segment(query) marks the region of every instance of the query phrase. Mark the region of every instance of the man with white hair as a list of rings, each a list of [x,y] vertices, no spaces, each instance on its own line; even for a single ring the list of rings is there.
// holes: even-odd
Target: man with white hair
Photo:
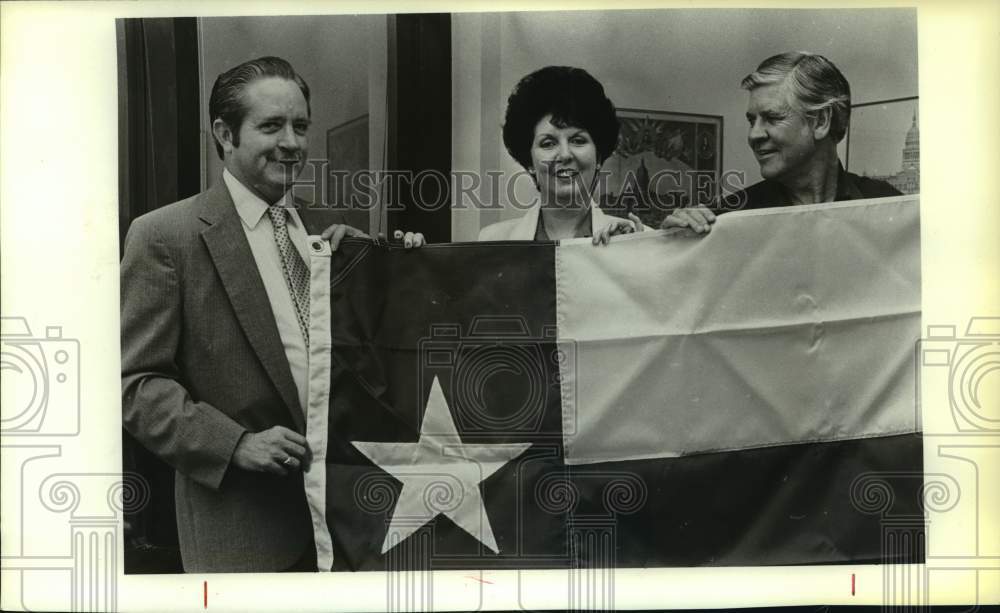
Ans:
[[[765,59],[755,71],[744,78],[740,86],[750,92],[746,115],[749,125],[748,142],[758,162],[763,180],[747,188],[730,194],[722,200],[721,212],[779,206],[808,204],[899,195],[899,191],[887,183],[846,172],[838,159],[837,145],[844,138],[850,121],[851,99],[849,83],[833,63],[821,55],[804,52],[787,52]],[[708,233],[716,215],[704,206],[677,210],[663,221],[662,227],[687,227],[698,233]]]

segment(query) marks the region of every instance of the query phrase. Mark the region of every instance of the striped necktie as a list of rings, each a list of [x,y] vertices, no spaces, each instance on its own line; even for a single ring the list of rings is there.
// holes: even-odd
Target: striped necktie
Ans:
[[[287,227],[288,211],[285,207],[274,205],[267,208],[271,220],[274,236],[281,260],[284,277],[292,298],[296,311],[297,317],[307,348],[309,344],[309,312],[310,306],[309,283],[310,276],[309,271],[299,252],[292,242]]]

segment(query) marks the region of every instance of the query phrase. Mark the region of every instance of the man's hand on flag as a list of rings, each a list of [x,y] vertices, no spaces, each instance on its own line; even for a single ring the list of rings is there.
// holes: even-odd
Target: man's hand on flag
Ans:
[[[716,216],[710,209],[703,207],[680,208],[665,218],[661,224],[661,229],[680,228],[687,228],[697,234],[707,234],[711,229],[711,224],[715,224]]]
[[[304,436],[283,426],[275,426],[270,429],[255,433],[248,432],[241,437],[234,451],[232,461],[238,467],[244,470],[256,472],[265,472],[285,476],[291,471],[299,469],[307,460],[308,446]]]

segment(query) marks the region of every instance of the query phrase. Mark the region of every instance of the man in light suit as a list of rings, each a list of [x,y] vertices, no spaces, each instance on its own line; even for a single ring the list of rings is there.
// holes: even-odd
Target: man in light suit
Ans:
[[[308,85],[284,59],[269,57],[244,63],[219,76],[211,93],[210,112],[216,148],[225,165],[222,181],[200,194],[135,219],[127,236],[121,272],[123,422],[133,436],[176,469],[175,492],[180,549],[186,572],[265,572],[316,569],[313,535],[301,471],[310,459],[304,434],[308,363],[308,233],[289,189],[306,160],[310,113]],[[323,232],[335,250],[343,236],[365,236],[361,231],[337,223]]]

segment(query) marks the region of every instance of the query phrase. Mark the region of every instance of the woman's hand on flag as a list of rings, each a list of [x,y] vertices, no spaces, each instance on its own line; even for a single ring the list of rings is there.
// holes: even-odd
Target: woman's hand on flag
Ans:
[[[335,251],[339,248],[340,243],[345,237],[360,238],[371,238],[368,234],[352,226],[345,224],[332,224],[321,233],[321,238],[329,241],[330,245],[331,251]],[[423,234],[418,232],[405,232],[401,230],[396,230],[394,234],[395,239],[401,241],[406,249],[422,247],[426,242]],[[379,233],[379,240],[385,240],[384,234]]]
[[[645,228],[640,219],[633,213],[628,213],[628,220],[622,219],[615,219],[593,236],[593,245],[608,245],[610,237],[625,234],[644,231]]]

